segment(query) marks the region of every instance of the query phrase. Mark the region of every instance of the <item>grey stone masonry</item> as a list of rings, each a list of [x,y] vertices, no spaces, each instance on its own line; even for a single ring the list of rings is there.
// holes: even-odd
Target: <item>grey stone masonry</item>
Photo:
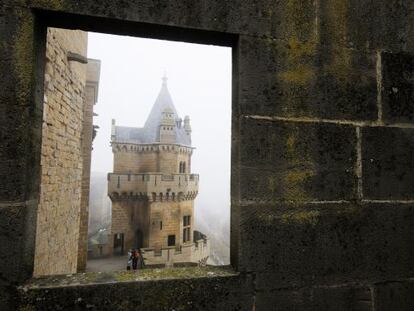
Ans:
[[[260,0],[158,1],[154,0],[92,1],[55,0],[3,0],[0,5],[0,304],[3,310],[222,310],[325,310],[410,311],[414,309],[414,276],[413,107],[414,1],[388,0],[300,0],[278,1]],[[32,280],[37,236],[36,215],[42,207],[42,125],[44,109],[44,91],[45,54],[47,26],[232,47],[232,83],[231,252],[231,274],[208,270],[166,270],[161,273],[154,271],[136,278],[126,274],[80,274]],[[81,158],[69,157],[74,165],[63,176],[80,176]],[[124,145],[145,134],[126,131]],[[172,150],[164,154],[171,163],[181,163]],[[68,197],[58,197],[64,205],[71,199],[78,209],[80,202]],[[145,166],[155,162],[149,155],[142,153]],[[126,161],[134,161],[134,152],[126,152]],[[121,164],[114,173],[127,173]],[[73,191],[80,194],[81,182]]]

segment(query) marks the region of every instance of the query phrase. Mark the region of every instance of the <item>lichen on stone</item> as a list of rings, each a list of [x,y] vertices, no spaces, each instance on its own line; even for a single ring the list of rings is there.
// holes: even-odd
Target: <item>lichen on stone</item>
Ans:
[[[184,279],[203,278],[220,277],[233,276],[237,274],[230,266],[217,267],[213,266],[209,266],[205,267],[184,267],[157,269],[146,269],[135,271],[101,272],[81,273],[69,275],[59,275],[44,277],[33,278],[24,286],[23,290],[35,288],[47,288],[94,284],[98,284],[120,282],[149,281],[167,279]]]
[[[34,49],[33,51],[34,29],[34,23],[32,13],[18,9],[17,14],[19,20],[19,24],[14,38],[14,52],[15,74],[18,79],[18,87],[16,88],[19,99],[23,101],[26,99],[27,92],[29,92],[31,88],[31,84],[34,77],[33,68],[34,68],[33,59]]]
[[[289,224],[298,224],[302,225],[309,224],[314,226],[315,225],[319,222],[320,215],[320,211],[311,210],[309,211],[296,211],[292,212],[282,215],[281,220],[282,223]]]
[[[286,147],[287,159],[289,168],[285,172],[282,179],[283,196],[285,200],[292,202],[298,202],[310,200],[311,198],[305,188],[305,184],[315,173],[314,164],[309,154],[308,154],[301,149],[299,145],[299,131],[296,127],[291,131],[290,131],[286,138]]]
[[[34,0],[33,2],[32,0],[32,5],[44,8],[55,9],[53,10],[63,9],[65,2],[64,0]]]

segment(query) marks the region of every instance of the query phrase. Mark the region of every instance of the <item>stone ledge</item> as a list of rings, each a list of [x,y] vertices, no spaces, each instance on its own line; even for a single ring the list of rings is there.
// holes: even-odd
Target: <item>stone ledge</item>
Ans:
[[[174,268],[152,269],[146,269],[136,272],[130,271],[108,272],[93,272],[62,275],[57,275],[32,278],[25,285],[18,287],[25,292],[32,289],[45,288],[53,288],[102,284],[109,284],[121,282],[143,282],[148,281],[171,280],[210,278],[236,277],[240,274],[234,271],[231,266],[223,266],[219,267],[209,266],[207,267],[186,267]]]
[[[225,267],[187,268],[158,269],[143,271],[137,275],[133,272],[75,274],[71,276],[58,276],[31,280],[25,285],[18,287],[16,303],[18,310],[44,311],[51,310],[201,310],[252,310],[253,294],[252,279],[250,275],[235,273],[230,266]],[[84,284],[80,284],[80,279],[90,276],[83,280]]]

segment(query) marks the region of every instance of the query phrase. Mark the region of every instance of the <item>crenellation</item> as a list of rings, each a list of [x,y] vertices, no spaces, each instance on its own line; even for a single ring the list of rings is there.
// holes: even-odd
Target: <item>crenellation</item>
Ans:
[[[137,145],[132,143],[114,142],[113,140],[111,143],[113,153],[122,152],[146,153],[161,152],[161,151],[166,152],[174,153],[191,154],[195,148],[194,147],[184,146],[175,143],[167,144],[162,144],[158,143]]]

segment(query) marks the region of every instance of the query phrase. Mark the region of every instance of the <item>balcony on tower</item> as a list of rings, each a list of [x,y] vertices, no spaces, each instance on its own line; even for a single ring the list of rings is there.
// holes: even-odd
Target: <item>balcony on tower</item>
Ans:
[[[112,201],[130,199],[154,201],[173,201],[194,200],[198,193],[199,174],[165,174],[159,173],[127,174],[122,174],[108,173],[108,193]]]

